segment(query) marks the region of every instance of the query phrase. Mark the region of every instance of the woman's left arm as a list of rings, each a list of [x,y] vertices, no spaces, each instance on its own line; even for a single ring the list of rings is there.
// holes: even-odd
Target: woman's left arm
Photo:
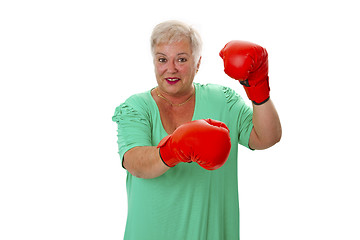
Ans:
[[[270,147],[274,145],[280,141],[282,134],[282,130],[280,120],[278,114],[272,101],[269,99],[268,101],[260,105],[253,104],[253,124],[254,126],[250,135],[249,143],[249,147],[253,149],[265,149]]]
[[[268,54],[265,48],[253,43],[244,41],[235,40],[227,43],[220,52],[220,56],[224,62],[224,72],[230,77],[237,80],[243,85],[248,97],[253,103],[253,128],[250,135],[249,143],[249,147],[253,149],[265,149],[270,147],[280,141],[282,133],[280,121],[275,107],[270,98],[270,92],[268,72]]]

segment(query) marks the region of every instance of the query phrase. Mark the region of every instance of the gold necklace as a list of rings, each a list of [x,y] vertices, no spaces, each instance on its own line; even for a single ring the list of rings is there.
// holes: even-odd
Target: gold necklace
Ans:
[[[189,101],[190,101],[190,99],[194,96],[195,92],[194,90],[194,93],[184,102],[179,104],[175,104],[173,103],[169,100],[159,93],[158,88],[156,88],[157,96],[163,99],[168,102],[171,106],[181,106],[185,104]]]

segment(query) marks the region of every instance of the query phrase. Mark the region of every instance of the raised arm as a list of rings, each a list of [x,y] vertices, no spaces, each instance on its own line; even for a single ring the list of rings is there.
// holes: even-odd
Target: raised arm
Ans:
[[[273,102],[269,99],[265,104],[259,105],[253,104],[253,124],[254,126],[250,135],[249,147],[253,149],[265,149],[270,147],[280,141],[282,133],[281,123]]]
[[[231,41],[220,51],[220,55],[224,62],[224,70],[227,75],[234,79],[238,80],[243,86],[249,99],[253,102],[253,126],[249,141],[249,147],[253,149],[265,149],[272,146],[281,140],[282,130],[278,114],[273,103],[270,98],[270,92],[268,72],[268,54],[266,49],[256,44],[244,41]]]

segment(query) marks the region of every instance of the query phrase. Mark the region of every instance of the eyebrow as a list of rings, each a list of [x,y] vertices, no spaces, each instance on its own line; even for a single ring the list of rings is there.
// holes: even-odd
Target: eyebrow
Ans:
[[[177,56],[182,55],[189,55],[187,56],[191,55],[185,52],[181,52],[183,53],[178,53]],[[155,55],[159,55],[168,56],[165,54],[160,52],[156,52],[158,53],[155,53]]]

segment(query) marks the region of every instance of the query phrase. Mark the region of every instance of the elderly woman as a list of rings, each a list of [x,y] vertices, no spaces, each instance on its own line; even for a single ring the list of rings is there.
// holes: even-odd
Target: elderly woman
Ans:
[[[248,96],[253,103],[253,108],[246,105],[241,97],[233,89],[213,84],[204,85],[193,82],[201,62],[201,39],[197,32],[186,24],[175,21],[168,21],[155,26],[151,38],[151,43],[157,86],[149,91],[131,96],[115,110],[113,119],[118,125],[118,138],[119,152],[123,166],[127,171],[128,215],[124,239],[157,239],[176,240],[203,239],[230,240],[239,239],[239,212],[237,170],[238,144],[251,149],[264,149],[270,147],[281,139],[281,126],[277,113],[269,95],[269,86],[266,50],[255,44],[239,41],[231,41],[221,50],[220,55],[223,59],[226,74],[240,82],[244,87]]]

